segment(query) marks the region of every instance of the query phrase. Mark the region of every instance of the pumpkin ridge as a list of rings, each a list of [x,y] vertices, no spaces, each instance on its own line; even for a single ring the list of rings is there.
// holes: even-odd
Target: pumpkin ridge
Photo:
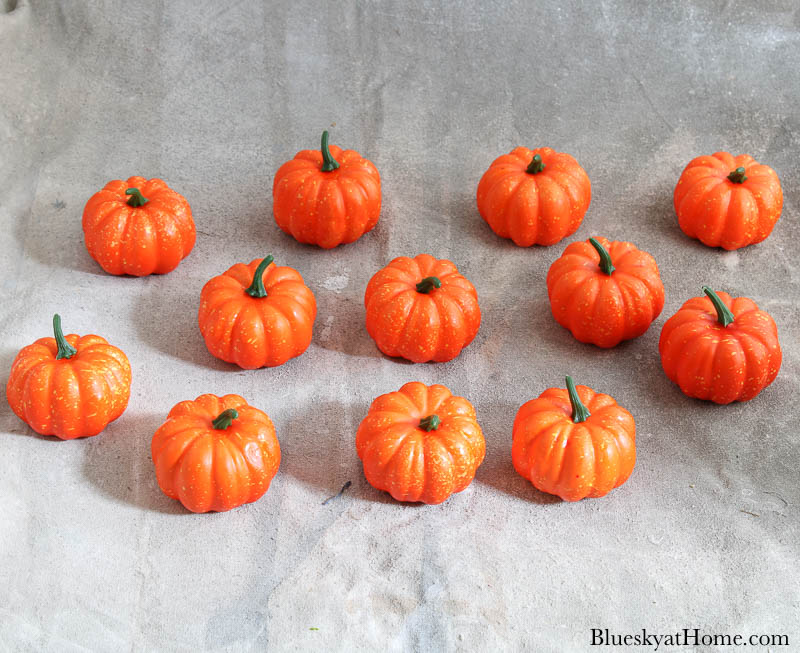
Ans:
[[[225,322],[226,330],[221,335],[214,328],[214,334],[220,347],[224,356],[223,360],[227,362],[234,362],[234,339],[233,334],[236,324],[245,305],[234,306],[232,314],[229,312],[225,314]],[[209,322],[216,326],[222,315],[223,304],[212,311],[207,318],[207,323]],[[236,303],[232,298],[226,304]],[[209,332],[204,330],[203,336]]]
[[[533,460],[530,467],[537,470],[538,475],[542,474],[542,467],[555,468],[556,476],[554,479],[547,475],[545,476],[548,488],[560,484],[560,480],[563,473],[564,464],[563,460],[566,446],[574,428],[574,424],[568,419],[557,425],[553,431],[546,434],[549,435],[549,445],[546,452],[541,458],[541,465],[536,464]],[[542,437],[543,431],[538,431],[537,438]],[[537,455],[535,448],[532,453]]]
[[[168,445],[179,440],[185,441],[181,453],[176,459],[175,464],[179,464],[189,446],[200,436],[198,430],[205,426],[203,418],[197,416],[193,416],[196,422],[174,431],[167,429],[166,432],[161,429],[157,432],[159,443],[159,447],[152,452],[157,456],[161,454]],[[164,427],[173,427],[168,422]],[[190,417],[188,414],[180,417]]]
[[[509,174],[497,180],[488,190],[485,199],[486,206],[485,211],[487,215],[486,220],[492,228],[499,233],[511,233],[509,221],[506,216],[507,211],[513,198],[516,194],[521,186],[526,182],[526,178],[513,174]],[[488,209],[495,204],[494,195],[501,195],[501,205],[494,210]],[[508,190],[504,192],[505,180],[511,177],[512,189],[510,183]],[[500,236],[509,238],[512,236]]]
[[[313,184],[310,189],[305,188],[309,180],[313,182],[315,178],[315,174],[309,174],[299,185],[294,193],[298,198],[302,198],[302,204],[293,203],[290,211],[287,217],[287,223],[290,235],[302,240],[299,242],[309,242],[308,237],[304,231],[316,231],[317,225],[319,219],[316,204],[320,189],[321,184]],[[309,219],[309,226],[301,225],[298,221],[304,217],[304,213],[300,207],[314,206],[313,213],[306,214],[311,218],[313,214],[313,220]]]

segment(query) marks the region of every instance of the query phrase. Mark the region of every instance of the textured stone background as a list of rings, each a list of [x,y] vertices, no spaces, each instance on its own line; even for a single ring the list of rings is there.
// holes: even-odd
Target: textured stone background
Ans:
[[[2,1],[0,19],[0,372],[4,384],[16,350],[49,332],[52,313],[61,312],[68,332],[101,334],[128,353],[135,372],[128,412],[97,438],[64,443],[35,436],[0,402],[0,649],[11,651],[230,650],[589,650],[590,627],[663,632],[697,626],[710,632],[783,633],[800,642],[798,412],[800,266],[797,251],[800,13],[796,2],[598,3],[430,2],[90,2]],[[519,145],[549,145],[574,154],[592,178],[594,199],[576,239],[596,234],[632,241],[657,257],[667,290],[666,309],[646,335],[607,352],[579,344],[549,316],[544,274],[566,244],[522,249],[495,237],[477,214],[473,193],[492,158]],[[372,398],[411,380],[443,383],[475,404],[488,441],[487,457],[470,489],[437,507],[399,505],[366,484],[354,448],[354,433]],[[173,404],[205,392],[238,392],[273,416],[284,454],[281,470],[262,501],[225,514],[191,515],[158,491],[149,454],[150,437]],[[567,504],[537,492],[510,466],[511,426],[517,407],[567,374],[617,398],[638,420],[638,463],[630,482],[603,499]],[[755,299],[778,322],[785,358],[777,382],[750,404],[719,407],[686,398],[663,375],[656,350],[662,322],[705,283]],[[242,372],[210,357],[195,326],[199,292],[205,280],[230,266],[268,253],[300,270],[319,299],[314,341],[307,354],[277,369]],[[485,319],[477,339],[459,358],[447,364],[414,366],[381,357],[364,330],[363,290],[370,275],[394,256],[424,252],[452,259],[477,286]],[[379,227],[356,243],[327,252],[299,245],[278,231],[270,212],[274,170],[299,149],[315,147],[323,128],[331,128],[332,142],[361,150],[382,172],[384,204]],[[140,279],[108,277],[86,254],[80,224],[83,204],[106,181],[135,174],[161,177],[189,199],[199,230],[196,248],[173,274]],[[786,192],[783,216],[767,242],[735,252],[712,250],[682,236],[670,200],[679,172],[693,156],[722,149],[749,153],[778,170]],[[354,485],[339,499],[320,505],[350,479]]]

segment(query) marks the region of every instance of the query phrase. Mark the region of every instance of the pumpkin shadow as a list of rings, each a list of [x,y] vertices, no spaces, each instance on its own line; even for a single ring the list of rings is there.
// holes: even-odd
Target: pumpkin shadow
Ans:
[[[4,435],[11,435],[40,438],[45,440],[62,441],[54,436],[44,436],[37,433],[18,417],[11,408],[8,402],[4,400],[0,402],[0,431]],[[0,369],[4,370],[5,372],[2,378],[2,387],[5,388],[7,384],[11,367],[16,357],[18,351],[10,349],[4,349],[0,355]]]
[[[518,474],[513,466],[511,454],[513,420],[519,407],[508,404],[490,404],[480,406],[479,421],[482,427],[486,444],[486,454],[483,462],[476,472],[475,481],[518,499],[544,505],[560,503],[565,503],[557,496],[544,493],[536,489],[529,481]]]
[[[353,499],[382,503],[394,503],[389,495],[374,488],[364,478],[362,467],[355,448],[355,436],[360,421],[367,413],[369,404],[365,402],[363,406],[327,401],[311,402],[305,412],[288,421],[279,433],[282,455],[280,474],[286,474],[315,490],[320,505],[345,504]]]
[[[30,210],[25,220],[17,220],[14,229],[14,236],[26,256],[49,268],[61,268],[98,276],[109,276],[89,254],[85,245],[81,223],[82,207],[69,206],[56,196],[52,196],[41,202],[41,210]]]
[[[161,492],[157,482],[150,453],[150,444],[152,436],[164,418],[164,414],[124,414],[119,419],[113,422],[98,436],[87,440],[83,474],[87,481],[101,493],[120,503],[168,514],[191,515],[179,502],[168,497]]]
[[[129,316],[139,340],[155,350],[198,367],[224,371],[242,371],[238,366],[219,360],[209,353],[197,324],[197,306],[199,302],[200,287],[186,292],[186,286],[180,282],[176,283],[162,276],[143,279],[143,291],[136,297],[134,307]]]
[[[658,252],[663,251],[663,244],[665,240],[669,240],[677,246],[684,249],[680,250],[682,255],[690,259],[701,253],[707,253],[710,249],[699,241],[686,235],[680,228],[673,203],[673,187],[665,187],[662,192],[656,195],[651,202],[645,203],[637,209],[630,218],[638,225],[648,225],[647,241],[637,237],[637,245],[650,252],[660,262]],[[654,245],[658,241],[660,245]]]
[[[361,358],[388,358],[383,355],[367,332],[365,325],[365,311],[363,302],[342,293],[323,291],[316,294],[318,310],[312,342],[322,348]]]

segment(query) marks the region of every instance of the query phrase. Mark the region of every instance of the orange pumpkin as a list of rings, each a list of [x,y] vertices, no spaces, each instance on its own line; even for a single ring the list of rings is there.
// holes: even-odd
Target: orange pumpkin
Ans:
[[[399,256],[374,275],[367,285],[365,297],[367,331],[382,352],[388,356],[405,358],[414,362],[444,362],[454,358],[473,340],[480,326],[481,317],[476,290],[472,284],[459,273],[455,265],[447,260],[438,260],[426,253],[412,258]]]
[[[15,414],[41,435],[54,435],[64,440],[96,435],[124,412],[130,396],[131,368],[126,355],[98,335],[79,336],[74,334],[63,336],[59,314],[53,317],[54,337],[44,337],[20,350],[13,363],[6,388],[8,402]]]
[[[700,156],[692,160],[682,172],[674,192],[674,205],[682,231],[689,237],[698,239],[707,246],[716,247],[732,250],[763,241],[771,233],[782,211],[783,195],[778,176],[771,167],[757,163],[751,156],[744,154],[735,157],[727,152],[718,152],[710,156]]]
[[[314,244],[326,249],[354,241],[374,228],[379,218],[381,203],[380,175],[374,164],[355,151],[328,145],[328,131],[322,134],[321,150],[303,150],[279,168],[273,181],[273,213],[279,228],[302,243]]]
[[[373,401],[368,414],[359,426],[356,438],[357,453],[363,464],[365,476],[369,483],[379,490],[388,491],[397,501],[418,502],[437,504],[443,502],[454,493],[464,490],[471,482],[485,455],[485,442],[472,404],[462,397],[454,396],[448,388],[438,384],[430,386],[417,382],[409,382],[398,391],[382,395]]]
[[[662,310],[664,303],[664,289],[656,262],[649,253],[639,250],[632,243],[617,241],[611,242],[604,238],[591,238],[587,241],[574,242],[568,245],[561,257],[552,264],[547,275],[548,293],[553,316],[560,325],[570,330],[577,340],[606,348],[613,347],[623,340],[631,339],[642,335]]]
[[[541,491],[559,496],[566,501],[577,501],[586,497],[594,498],[603,496],[626,481],[632,473],[636,461],[635,440],[635,423],[633,417],[609,395],[597,393],[587,386],[576,386],[571,378],[566,376],[567,389],[551,388],[543,392],[539,397],[524,404],[517,413],[513,427],[512,460],[516,471]]]
[[[591,183],[585,171],[571,155],[545,147],[532,150],[524,147],[519,147],[496,159],[480,180],[477,191],[477,205],[480,214],[498,236],[512,239],[517,246],[551,245],[574,233],[580,225],[591,201]]]
[[[166,495],[181,502],[189,510],[196,513],[213,511],[222,512],[259,499],[267,490],[278,469],[281,457],[280,448],[272,422],[264,412],[251,406],[240,396],[231,394],[220,397],[212,394],[203,394],[193,401],[182,401],[172,408],[165,423],[157,430],[152,439],[151,452],[159,486]]]
[[[191,252],[195,243],[196,233],[190,206],[183,196],[172,190],[160,179],[147,180],[142,177],[134,176],[125,181],[115,180],[108,183],[103,189],[92,196],[85,206],[82,222],[86,245],[90,255],[110,274],[140,276],[169,273]]]
[[[297,271],[287,266],[277,267],[271,255],[263,259],[255,259],[249,264],[237,263],[225,272],[207,282],[201,292],[198,322],[208,350],[216,357],[246,369],[277,366],[305,352],[311,342],[313,325],[316,315],[316,302],[313,294]]]
[[[752,399],[775,380],[782,362],[782,354],[778,339],[777,326],[769,314],[759,309],[755,302],[745,297],[733,298],[725,292],[717,293],[707,287],[702,287],[706,296],[689,299],[663,326],[659,343],[662,366],[668,378],[677,384],[686,395],[723,404]]]

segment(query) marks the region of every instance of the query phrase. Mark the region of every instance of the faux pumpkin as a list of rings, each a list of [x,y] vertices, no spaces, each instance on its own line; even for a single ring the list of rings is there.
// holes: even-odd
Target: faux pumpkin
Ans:
[[[419,382],[409,382],[397,391],[382,395],[374,400],[367,415],[358,428],[356,439],[357,453],[363,464],[366,480],[377,489],[389,492],[395,500],[436,504],[443,502],[454,493],[464,490],[471,482],[485,455],[485,442],[472,404],[462,397],[454,396],[448,388],[437,384],[429,386]]]
[[[259,499],[267,490],[278,469],[281,457],[280,448],[273,424],[267,414],[251,406],[240,396],[231,394],[220,397],[212,394],[203,394],[193,401],[182,401],[172,408],[165,423],[157,430],[152,439],[151,452],[159,486],[166,495],[181,502],[188,510],[198,513],[213,511],[222,512]]]
[[[472,284],[459,273],[455,265],[447,260],[438,260],[425,253],[412,258],[397,257],[370,279],[365,292],[366,328],[380,350],[388,356],[405,358],[414,362],[444,362],[454,358],[473,340],[479,328],[481,317],[476,290]]]
[[[313,294],[297,271],[287,266],[276,266],[271,255],[261,259],[255,259],[249,264],[237,263],[225,272],[207,282],[201,292],[198,322],[208,350],[216,357],[246,369],[277,366],[305,352],[312,340],[312,329],[316,314],[316,302]]]
[[[354,241],[374,228],[379,218],[381,203],[380,175],[374,164],[353,150],[344,150],[328,143],[328,131],[323,132],[320,150],[303,150],[279,168],[273,180],[273,211],[278,227],[301,243],[314,244],[326,249]]]
[[[723,404],[752,399],[775,380],[781,365],[782,354],[778,339],[777,327],[772,317],[766,312],[759,309],[755,302],[745,297],[733,298],[728,294],[703,287],[705,296],[689,299],[663,326],[659,343],[662,366],[669,379],[677,384],[687,396]]]
[[[574,233],[580,225],[591,201],[591,183],[585,171],[571,155],[545,147],[532,150],[519,146],[507,154],[497,157],[480,180],[477,191],[477,205],[480,214],[498,236],[511,239],[517,246],[551,245]]]
[[[631,339],[642,335],[662,310],[664,303],[664,289],[656,262],[649,253],[639,250],[632,243],[617,241],[611,242],[604,238],[591,238],[587,241],[578,241],[568,245],[561,257],[552,264],[547,275],[547,285],[552,313],[558,323],[571,331],[576,340],[606,348],[613,347],[623,340]]]
[[[174,269],[191,251],[195,243],[196,233],[190,206],[183,196],[169,188],[164,181],[134,176],[125,181],[115,179],[90,198],[84,209],[82,222],[86,245],[90,255],[109,274],[141,276],[167,273]]]
[[[757,163],[750,155],[742,154],[735,157],[727,152],[718,152],[710,156],[700,156],[692,160],[682,172],[674,192],[674,205],[680,227],[687,236],[698,239],[707,246],[716,247],[732,250],[763,241],[771,233],[781,213],[783,202],[783,194],[778,176],[771,167]]]
[[[587,497],[594,498],[603,496],[626,481],[632,473],[636,461],[635,440],[635,423],[633,417],[610,396],[581,385],[576,387],[571,377],[566,376],[567,389],[553,388],[547,389],[536,399],[527,402],[518,410],[513,427],[512,460],[515,470],[541,491],[559,496],[566,501],[577,501]]]
[[[13,363],[6,388],[7,399],[14,413],[35,431],[43,435],[54,435],[64,440],[96,435],[125,411],[130,395],[131,367],[125,354],[98,335],[63,335],[60,317],[57,313],[53,319],[54,337],[42,338],[20,350]]]

